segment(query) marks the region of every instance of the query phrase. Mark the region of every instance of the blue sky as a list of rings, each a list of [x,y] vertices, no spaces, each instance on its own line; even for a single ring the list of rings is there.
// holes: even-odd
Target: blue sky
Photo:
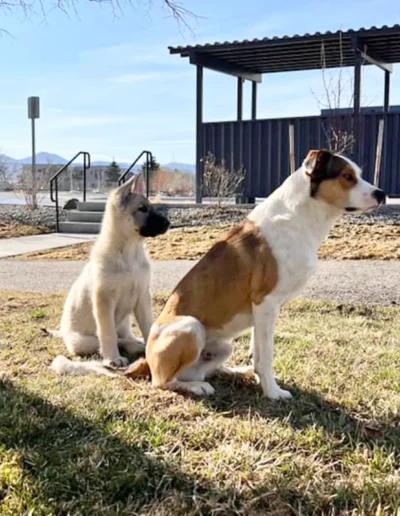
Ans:
[[[76,13],[70,12],[68,16],[54,9],[44,19],[40,12],[27,17],[20,13],[0,13],[0,27],[9,31],[0,40],[0,152],[20,159],[30,154],[30,127],[27,118],[26,98],[31,95],[41,96],[41,118],[37,124],[37,150],[58,153],[67,158],[82,150],[89,150],[95,159],[115,158],[119,161],[132,161],[144,147],[152,150],[160,162],[179,161],[194,163],[195,147],[195,68],[178,56],[169,56],[168,46],[311,32],[396,24],[400,19],[400,3],[394,0],[314,0],[271,2],[267,0],[181,0],[182,4],[200,16],[197,20],[188,20],[194,32],[181,29],[162,7],[162,0],[153,0],[150,12],[145,7],[146,0],[133,0],[133,6],[125,6],[122,14],[115,16],[107,4],[77,0]],[[259,93],[259,118],[316,114],[319,110],[316,97],[323,98],[321,72],[315,72],[265,75]],[[236,79],[206,70],[205,75],[205,121],[234,119],[236,102]],[[362,101],[364,105],[376,105],[383,101],[383,72],[367,66],[363,72]],[[400,67],[395,65],[391,91],[391,104],[400,103]],[[250,83],[245,83],[245,116],[250,115]],[[346,75],[351,82],[351,71]]]

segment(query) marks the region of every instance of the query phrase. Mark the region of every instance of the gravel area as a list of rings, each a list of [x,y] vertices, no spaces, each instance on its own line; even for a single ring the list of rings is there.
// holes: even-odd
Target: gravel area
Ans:
[[[400,304],[400,262],[394,261],[369,261],[320,261],[319,270],[309,282],[303,295],[312,299],[320,299],[331,300],[343,303],[368,304],[375,304],[383,306],[395,306]],[[0,260],[0,289],[9,290],[34,291],[67,291],[83,267],[83,262],[63,261],[34,261]],[[153,261],[153,277],[152,286],[153,290],[171,290],[190,268],[194,266],[195,261]]]
[[[174,208],[167,205],[161,205],[157,208],[167,215],[171,221],[174,227],[182,227],[206,225],[233,224],[240,222],[249,212],[251,208],[236,206],[224,206],[220,207],[216,206],[205,205],[201,208],[197,207]],[[0,205],[0,220],[7,221],[16,221],[24,224],[42,226],[47,227],[51,229],[55,228],[55,208],[50,206],[44,206],[35,210],[30,210],[24,206],[18,205]],[[400,205],[387,205],[370,214],[360,215],[345,215],[342,220],[355,224],[372,224],[376,223],[385,224],[400,224]],[[65,212],[60,209],[60,220],[65,219]]]
[[[32,210],[25,206],[21,205],[0,205],[0,220],[7,222],[20,222],[18,223],[34,226],[42,226],[51,229],[55,228],[56,221],[55,208],[48,206],[43,206],[35,210]],[[60,212],[60,220],[63,220],[64,215],[61,209]]]
[[[234,224],[240,222],[253,208],[236,206],[205,206],[201,208],[196,207],[188,208],[172,208],[164,205],[158,208],[163,211],[171,220],[174,227],[227,224]],[[392,224],[396,225],[400,224],[400,204],[386,205],[371,213],[360,215],[343,215],[342,220],[351,224]]]

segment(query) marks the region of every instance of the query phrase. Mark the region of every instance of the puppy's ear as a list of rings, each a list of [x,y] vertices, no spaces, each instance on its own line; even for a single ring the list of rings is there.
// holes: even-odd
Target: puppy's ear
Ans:
[[[143,195],[144,189],[144,183],[142,174],[133,174],[131,178],[126,182],[118,188],[117,193],[121,204],[124,208],[128,203],[133,193],[139,193]]]
[[[305,171],[308,176],[312,176],[313,172],[314,172],[323,167],[327,164],[329,160],[332,156],[331,152],[327,150],[310,150],[307,155],[303,162],[303,166]]]
[[[120,203],[122,207],[125,207],[128,203],[130,199],[132,192],[132,190],[137,180],[137,176],[131,176],[133,177],[123,184],[118,188],[116,193]]]
[[[131,187],[131,192],[134,193],[138,193],[142,195],[144,195],[144,180],[143,175],[144,174],[140,173],[139,174],[134,176]]]

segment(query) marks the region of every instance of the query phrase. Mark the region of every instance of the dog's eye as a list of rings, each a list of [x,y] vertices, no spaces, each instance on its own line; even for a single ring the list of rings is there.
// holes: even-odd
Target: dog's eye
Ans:
[[[143,212],[141,213],[146,213],[148,211],[148,207],[143,205],[144,206],[140,206],[138,209],[138,211]]]
[[[353,175],[349,173],[344,173],[346,174],[343,174],[344,179],[349,182],[354,182],[354,177]]]

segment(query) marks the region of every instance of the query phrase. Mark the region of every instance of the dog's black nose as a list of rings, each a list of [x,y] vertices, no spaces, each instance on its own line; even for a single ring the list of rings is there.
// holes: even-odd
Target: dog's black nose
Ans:
[[[377,200],[379,204],[384,204],[386,199],[386,195],[384,191],[380,189],[376,189],[372,194],[372,197],[376,199]]]

